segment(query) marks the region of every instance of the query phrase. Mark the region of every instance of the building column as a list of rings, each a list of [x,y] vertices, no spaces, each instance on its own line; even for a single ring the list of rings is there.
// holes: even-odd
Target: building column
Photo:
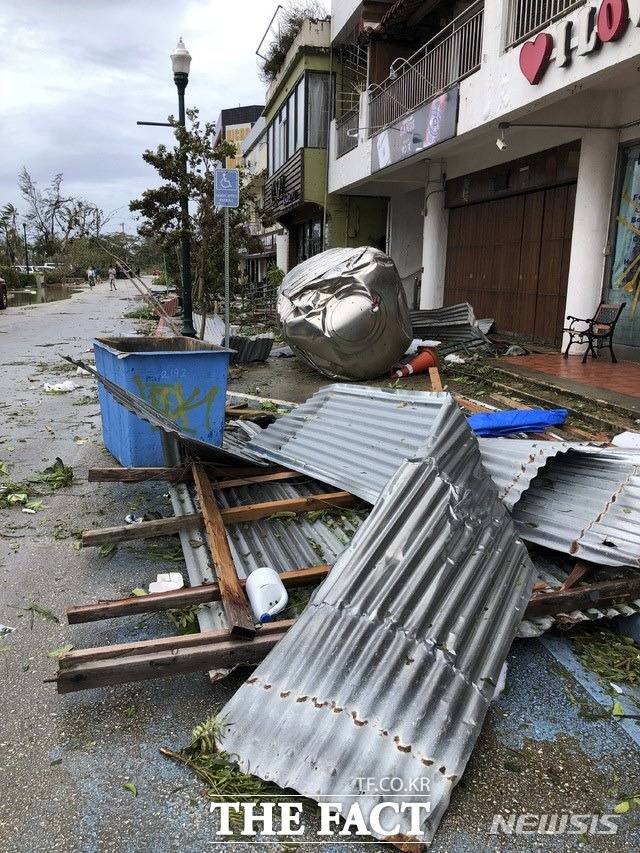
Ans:
[[[591,318],[601,299],[606,246],[608,242],[610,217],[620,132],[613,130],[587,130],[582,138],[573,225],[565,316],[570,315],[581,318]],[[585,349],[575,345],[570,352],[577,354]],[[566,334],[563,341],[563,349],[567,343]]]
[[[420,309],[437,308],[443,306],[446,263],[449,212],[445,206],[444,177],[438,166],[433,165],[425,189],[423,235],[421,292],[420,297]]]
[[[287,229],[283,229],[281,233],[276,234],[275,240],[276,244],[276,264],[283,272],[287,273],[289,270],[289,233]]]

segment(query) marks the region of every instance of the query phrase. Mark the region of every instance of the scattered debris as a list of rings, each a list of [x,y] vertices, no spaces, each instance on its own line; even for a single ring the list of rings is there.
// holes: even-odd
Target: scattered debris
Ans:
[[[168,573],[161,573],[157,575],[157,580],[149,584],[149,593],[151,594],[171,591],[180,589],[184,587],[184,580],[182,574],[179,572],[170,572]]]
[[[409,459],[395,472],[368,518],[298,620],[222,711],[228,720],[223,741],[242,767],[285,787],[341,802],[344,810],[357,800],[365,818],[384,797],[354,788],[354,779],[390,775],[403,779],[402,791],[412,791],[411,782],[416,776],[429,778],[431,812],[420,821],[427,840],[432,837],[448,803],[451,789],[460,778],[496,688],[504,661],[533,584],[533,568],[491,481],[482,470],[478,446],[454,401],[450,397],[435,419],[429,439],[429,455]],[[409,835],[408,818],[400,816],[400,834]],[[394,690],[379,692],[382,683],[393,683]],[[443,599],[443,591],[455,588],[456,594]]]
[[[524,410],[500,411],[475,414],[469,417],[468,421],[475,434],[481,436],[501,436],[516,433],[543,432],[549,427],[562,425],[568,416],[565,409],[551,410],[538,410],[528,409]]]
[[[62,382],[52,384],[48,383],[44,383],[44,393],[49,394],[62,394],[71,392],[80,387],[70,380],[66,380]]]
[[[598,626],[588,629],[581,629],[572,633],[571,640],[575,650],[586,668],[597,674],[605,682],[613,681],[640,687],[640,646],[631,638],[608,628]]]

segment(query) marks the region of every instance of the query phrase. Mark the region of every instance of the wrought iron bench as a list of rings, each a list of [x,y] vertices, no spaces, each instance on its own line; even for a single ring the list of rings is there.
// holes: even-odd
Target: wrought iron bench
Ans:
[[[585,363],[590,352],[593,359],[598,357],[597,351],[605,347],[609,349],[612,363],[617,363],[612,344],[616,324],[627,302],[612,304],[601,302],[592,319],[581,319],[568,315],[566,319],[570,321],[569,326],[562,330],[569,335],[569,340],[563,357],[568,358],[570,347],[575,343],[588,344],[581,363]],[[575,324],[585,324],[587,328],[581,329],[577,328]]]

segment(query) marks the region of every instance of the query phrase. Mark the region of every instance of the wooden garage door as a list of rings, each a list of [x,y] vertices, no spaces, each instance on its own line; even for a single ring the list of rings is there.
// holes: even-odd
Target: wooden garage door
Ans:
[[[567,285],[575,195],[575,183],[521,195],[450,209],[445,290],[445,306],[466,300],[473,306],[476,317],[495,317],[497,331],[514,334],[523,339],[555,344],[560,343]]]

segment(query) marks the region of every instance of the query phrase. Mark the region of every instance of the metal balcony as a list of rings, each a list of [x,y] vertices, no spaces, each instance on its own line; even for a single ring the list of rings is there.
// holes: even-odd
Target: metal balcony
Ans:
[[[525,40],[548,25],[576,8],[584,4],[585,0],[509,0],[505,48],[509,48]]]
[[[399,59],[392,63],[390,76],[380,84],[371,88],[369,121],[371,135],[398,121],[407,113],[415,109],[479,69],[481,61],[484,0],[480,0],[468,8],[408,59]]]

